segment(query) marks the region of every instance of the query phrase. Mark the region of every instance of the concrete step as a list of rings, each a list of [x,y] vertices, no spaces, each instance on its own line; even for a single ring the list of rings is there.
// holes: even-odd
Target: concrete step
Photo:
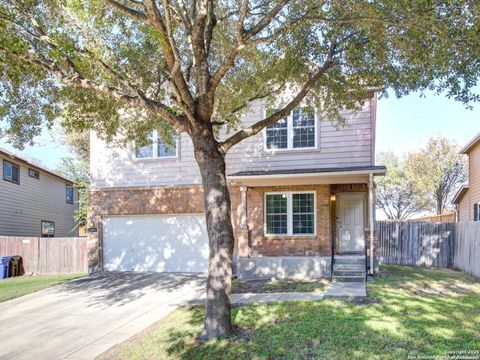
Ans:
[[[334,258],[334,264],[365,264],[365,256],[340,256]]]
[[[352,264],[342,264],[334,263],[334,268],[343,269],[363,269],[364,271],[365,267],[366,267],[364,263]]]
[[[365,276],[366,274],[364,269],[360,270],[342,270],[334,269],[333,274],[333,276]]]
[[[366,281],[366,277],[365,275],[361,276],[335,276],[335,274],[332,278],[332,281],[335,282],[364,282]]]

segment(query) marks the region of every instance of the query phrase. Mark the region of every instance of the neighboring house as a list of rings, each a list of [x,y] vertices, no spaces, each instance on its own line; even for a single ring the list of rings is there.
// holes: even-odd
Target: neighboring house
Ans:
[[[452,202],[457,206],[457,215],[458,221],[480,221],[480,133],[475,137],[461,150],[461,154],[465,154],[468,156],[469,170],[468,184],[461,187]]]
[[[369,93],[361,112],[346,114],[348,125],[338,129],[326,119],[320,118],[317,112],[305,107],[296,108],[290,116],[232,148],[227,157],[227,174],[230,186],[235,243],[234,257],[238,274],[243,277],[294,277],[301,276],[318,277],[331,275],[332,255],[356,254],[360,264],[365,264],[366,249],[372,240],[369,229],[374,225],[374,176],[385,174],[385,167],[375,165],[376,94]],[[154,131],[151,135],[154,144],[139,149],[108,146],[92,132],[91,137],[91,186],[89,197],[90,270],[195,272],[208,271],[208,245],[200,174],[194,157],[192,144],[186,134],[179,135],[175,145],[167,145]],[[242,119],[244,126],[262,119],[267,109],[259,102],[254,102]]]
[[[11,236],[66,237],[77,236],[78,232],[73,216],[78,204],[78,194],[71,181],[4,150],[0,149],[0,159],[1,163],[0,172],[0,235]]]

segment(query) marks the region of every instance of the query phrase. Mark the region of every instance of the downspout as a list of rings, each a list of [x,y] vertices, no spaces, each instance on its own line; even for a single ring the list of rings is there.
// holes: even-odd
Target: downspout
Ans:
[[[374,202],[374,178],[373,173],[369,173],[369,216],[370,238],[370,249],[369,253],[370,257],[370,273],[373,277],[374,273],[374,230],[375,226],[374,219],[374,213],[375,209]]]

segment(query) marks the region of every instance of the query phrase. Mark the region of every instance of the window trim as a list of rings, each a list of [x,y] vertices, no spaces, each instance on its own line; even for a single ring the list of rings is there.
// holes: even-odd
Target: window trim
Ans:
[[[317,194],[316,190],[305,190],[303,191],[285,191],[265,192],[263,205],[264,209],[264,236],[267,237],[317,237]],[[314,232],[311,234],[293,234],[293,203],[292,199],[294,194],[314,194]],[[280,195],[285,193],[287,196],[287,233],[283,234],[272,234],[267,232],[267,210],[266,203],[268,195]]]
[[[154,142],[152,143],[153,149],[152,153],[153,155],[152,157],[137,157],[136,144],[134,141],[133,146],[132,156],[135,161],[146,161],[167,160],[178,159],[179,157],[180,134],[175,135],[175,155],[171,156],[167,156],[159,157],[154,155],[159,155],[158,154],[158,132],[157,130],[153,130],[154,138]]]
[[[66,191],[65,195],[66,203],[72,205],[73,205],[75,201],[74,196],[75,198],[74,187],[72,185],[66,184],[66,188],[65,186]],[[72,202],[69,202],[68,199],[68,188],[72,188]]]
[[[3,158],[2,168],[3,180],[9,182],[19,185],[20,185],[20,179],[21,173],[20,175],[21,166],[4,159]],[[15,166],[18,168],[18,181],[14,181],[13,179],[9,179],[5,177],[5,173],[4,169],[5,163],[12,165],[12,167]]]
[[[29,167],[27,172],[29,177],[39,180],[40,178],[40,172],[31,168],[30,169]],[[31,171],[36,173],[38,175],[36,176],[32,176],[30,173]]]
[[[301,151],[310,151],[319,149],[318,144],[319,137],[318,133],[319,131],[318,124],[318,113],[317,109],[313,107],[314,118],[315,130],[315,146],[311,147],[301,147],[293,148],[293,111],[298,108],[304,108],[309,106],[299,106],[294,108],[287,117],[287,148],[277,148],[267,149],[267,127],[264,128],[262,132],[263,134],[263,143],[264,151],[268,153],[278,152]],[[267,118],[267,109],[268,108],[264,107],[263,112],[263,118]]]
[[[53,221],[45,220],[41,220],[41,237],[44,238],[50,238],[55,237],[56,227],[55,222]],[[52,236],[46,235],[43,234],[43,223],[52,223],[53,225],[53,229],[54,231]]]
[[[476,221],[480,221],[480,202],[478,203],[474,203],[473,206],[474,206],[473,213],[473,221],[478,222]],[[475,220],[475,213],[476,212],[477,217]]]

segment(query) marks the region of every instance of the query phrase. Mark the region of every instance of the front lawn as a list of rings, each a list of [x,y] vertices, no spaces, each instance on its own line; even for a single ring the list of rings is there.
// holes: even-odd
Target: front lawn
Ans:
[[[84,276],[86,274],[74,274],[72,275],[37,276],[27,276],[13,277],[0,280],[0,303],[9,300],[59,284]]]
[[[232,313],[236,329],[236,336],[230,339],[221,339],[204,342],[197,339],[202,332],[203,310],[201,306],[180,308],[149,328],[102,355],[100,359],[298,359],[332,358],[337,359],[405,359],[409,356],[448,355],[450,351],[469,351],[480,357],[480,281],[460,272],[435,269],[430,270],[397,266],[383,266],[378,280],[368,283],[369,297],[364,299],[341,299],[310,302],[286,302],[236,307]]]

